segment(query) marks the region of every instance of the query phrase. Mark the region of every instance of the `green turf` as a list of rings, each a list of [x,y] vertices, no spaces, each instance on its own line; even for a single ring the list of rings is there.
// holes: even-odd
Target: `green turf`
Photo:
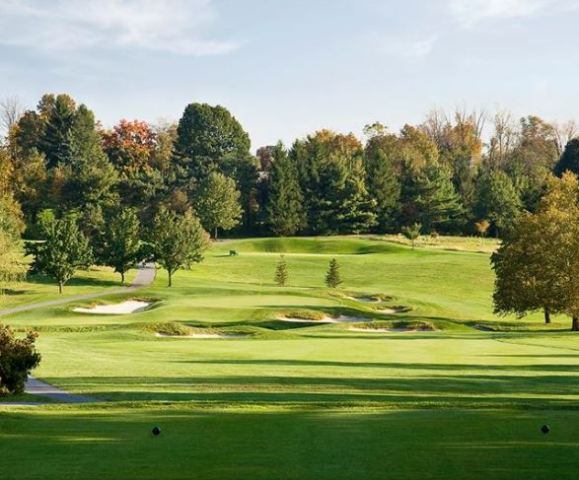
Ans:
[[[105,301],[139,298],[156,302],[149,311],[123,316],[95,316],[73,313],[74,304],[21,313],[5,319],[18,328],[37,327],[43,360],[35,375],[69,391],[109,402],[82,406],[0,407],[0,456],[9,478],[160,478],[354,479],[361,478],[529,479],[576,478],[579,410],[579,346],[568,319],[558,318],[546,329],[539,314],[522,320],[495,318],[491,308],[492,274],[487,253],[445,250],[445,245],[477,248],[478,243],[438,238],[435,246],[415,250],[377,238],[321,238],[221,241],[208,252],[204,263],[175,275],[173,289],[166,288],[166,275],[160,271],[153,286],[135,294],[110,296]],[[278,318],[299,313],[307,317],[348,315],[380,328],[427,322],[436,332],[356,332],[347,324],[285,323]],[[337,292],[326,289],[322,283],[330,258],[339,258],[345,283]],[[155,337],[154,331],[197,332],[244,335],[239,337],[212,339]],[[285,255],[290,271],[290,286],[279,289],[272,280],[280,252]],[[409,307],[405,313],[382,313],[378,310],[398,306]],[[379,304],[357,301],[355,297],[383,296]],[[158,423],[164,434],[154,439],[147,432]],[[547,437],[538,432],[544,422],[554,427]],[[494,332],[478,330],[482,326],[495,328]]]

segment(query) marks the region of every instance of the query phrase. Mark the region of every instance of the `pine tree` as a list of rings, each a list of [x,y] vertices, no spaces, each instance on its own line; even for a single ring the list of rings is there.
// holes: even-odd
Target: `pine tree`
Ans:
[[[418,217],[426,233],[439,230],[445,232],[451,231],[461,225],[464,220],[464,211],[459,194],[455,190],[450,174],[445,168],[437,165],[430,165],[425,168],[417,178],[415,203],[418,211]]]
[[[337,288],[343,281],[340,274],[340,267],[336,259],[334,257],[329,264],[329,268],[326,275],[325,280],[326,285],[330,288]]]
[[[557,163],[554,168],[554,173],[558,176],[562,176],[565,171],[570,171],[576,174],[579,174],[579,138],[572,138],[567,144],[561,157]]]
[[[477,197],[474,212],[477,217],[488,219],[494,226],[497,237],[500,230],[504,229],[509,226],[522,210],[522,205],[521,200],[511,180],[506,173],[500,170],[492,169],[487,169],[481,173],[476,183]]]
[[[283,287],[287,285],[288,278],[289,274],[288,270],[288,266],[283,255],[282,255],[279,260],[277,264],[274,278],[275,282],[278,286]]]
[[[303,227],[305,222],[305,213],[303,205],[303,197],[299,183],[297,169],[294,161],[289,156],[280,142],[272,151],[272,162],[268,186],[267,221],[273,234],[281,236],[292,236]]]
[[[376,205],[377,229],[380,232],[386,232],[391,231],[395,226],[397,212],[401,191],[401,186],[391,161],[383,150],[378,149],[374,152],[367,152],[366,157],[367,188]]]
[[[402,227],[401,231],[404,237],[411,241],[412,249],[416,248],[415,247],[415,241],[419,238],[421,234],[422,226],[420,223],[415,223],[410,226],[406,226]]]

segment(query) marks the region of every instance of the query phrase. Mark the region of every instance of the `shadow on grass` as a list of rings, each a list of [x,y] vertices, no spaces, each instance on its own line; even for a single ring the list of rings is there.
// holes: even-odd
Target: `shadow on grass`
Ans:
[[[65,287],[81,287],[85,286],[106,287],[121,287],[120,276],[118,281],[116,280],[109,280],[91,277],[82,277],[83,273],[81,271],[78,276],[74,277],[66,283]],[[47,285],[53,285],[56,289],[57,287],[55,280],[47,276],[36,273],[27,275],[27,281],[38,284]]]
[[[382,480],[386,478],[409,480],[426,477],[453,480],[511,480],[517,478],[532,480],[575,480],[578,463],[575,454],[578,444],[576,430],[572,427],[578,420],[578,413],[528,412],[377,411],[372,413],[356,411],[335,412],[312,408],[289,411],[269,410],[223,411],[182,405],[168,408],[157,406],[117,410],[98,408],[94,411],[67,409],[52,415],[41,412],[14,413],[3,416],[2,425],[10,441],[0,443],[3,479],[38,478],[49,480],[68,478],[122,478],[126,480],[157,480],[191,478],[229,480],[250,479]],[[557,433],[557,442],[547,442],[538,429],[547,419]],[[153,437],[150,432],[154,424],[161,427],[161,436]]]
[[[67,378],[46,378],[45,380],[75,392],[112,400],[151,401],[176,401],[189,400],[231,402],[353,402],[380,402],[400,406],[408,405],[424,407],[449,406],[464,408],[502,408],[506,405],[533,408],[578,408],[579,385],[576,375],[528,375],[524,376],[483,374],[454,375],[441,370],[439,374],[431,373],[427,376],[403,377],[404,373],[392,372],[387,377],[377,378],[278,375],[280,376],[228,375],[216,377],[187,376],[181,377],[99,377]]]

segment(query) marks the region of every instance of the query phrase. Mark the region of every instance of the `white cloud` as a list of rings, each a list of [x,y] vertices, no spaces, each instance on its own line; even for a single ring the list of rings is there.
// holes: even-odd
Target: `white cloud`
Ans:
[[[0,44],[11,45],[48,50],[77,50],[95,47],[129,47],[193,55],[207,55],[228,53],[238,47],[235,43],[206,39],[206,31],[217,18],[211,0],[4,0],[0,0]]]
[[[482,21],[490,19],[503,19],[527,17],[541,13],[552,11],[571,10],[577,8],[576,0],[449,0],[449,5],[450,11],[454,18],[462,25],[468,28]]]
[[[430,54],[437,40],[437,36],[433,35],[428,37],[416,39],[411,39],[388,35],[386,36],[377,34],[371,36],[370,40],[376,49],[378,51],[389,56],[405,58],[417,58],[426,56]]]

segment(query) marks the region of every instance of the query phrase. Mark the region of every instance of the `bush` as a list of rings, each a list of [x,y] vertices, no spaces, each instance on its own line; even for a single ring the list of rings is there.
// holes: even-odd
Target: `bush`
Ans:
[[[15,394],[23,393],[29,372],[39,364],[41,357],[35,348],[35,341],[37,337],[37,333],[33,332],[28,332],[24,338],[17,338],[14,332],[10,327],[0,324],[0,395]]]

